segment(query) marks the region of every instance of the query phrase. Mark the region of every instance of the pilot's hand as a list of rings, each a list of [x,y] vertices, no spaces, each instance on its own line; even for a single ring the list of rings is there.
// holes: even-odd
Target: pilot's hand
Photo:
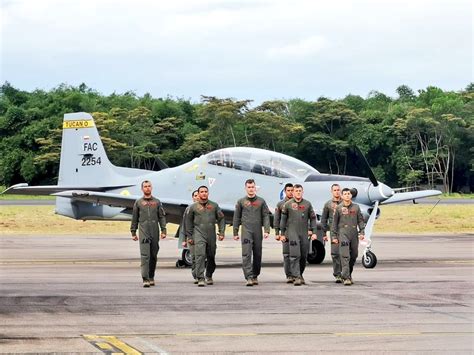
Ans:
[[[359,240],[364,240],[365,239],[365,235],[363,234],[362,233],[359,237]]]
[[[312,234],[311,236],[311,240],[316,240],[317,239],[317,235],[316,234]]]
[[[194,243],[193,239],[188,239],[188,241],[186,241],[190,244],[188,245],[193,245]]]
[[[182,247],[186,248],[187,246],[187,242],[182,242]]]
[[[278,241],[280,241],[281,238],[280,235],[275,235],[275,239]]]
[[[264,239],[268,239],[269,237],[269,233],[264,233]]]
[[[333,238],[332,241],[333,244],[339,244],[339,240],[337,238]]]
[[[135,241],[139,240],[138,239],[138,237],[139,236],[136,235],[132,236],[132,240]]]
[[[327,235],[324,235],[323,239],[324,241],[328,241],[329,239]]]
[[[224,235],[222,234],[223,235],[218,235],[218,239],[219,241],[223,241],[224,239]]]
[[[238,241],[240,239],[238,235],[234,235],[233,239],[236,241]]]
[[[161,237],[160,235],[161,239],[165,239],[166,238],[166,234],[165,233],[161,233]]]
[[[281,236],[280,237],[280,241],[282,242],[286,242],[287,238],[283,235]]]

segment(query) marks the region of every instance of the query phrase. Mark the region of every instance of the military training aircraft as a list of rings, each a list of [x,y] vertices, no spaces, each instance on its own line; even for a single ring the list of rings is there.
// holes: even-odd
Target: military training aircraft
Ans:
[[[191,202],[191,192],[201,185],[208,186],[211,200],[217,201],[225,214],[227,223],[231,223],[235,202],[245,194],[244,183],[249,178],[255,179],[259,196],[263,197],[272,212],[283,195],[284,185],[289,182],[302,184],[304,188],[304,198],[310,201],[320,216],[325,202],[331,198],[330,187],[335,183],[351,189],[355,203],[359,204],[367,223],[365,234],[367,242],[362,258],[363,265],[367,268],[375,267],[377,260],[372,250],[371,237],[374,223],[380,212],[379,205],[417,199],[442,194],[436,190],[397,192],[377,180],[369,167],[369,178],[340,175],[322,174],[309,165],[297,159],[280,153],[256,148],[242,147],[225,148],[208,153],[177,167],[168,167],[162,161],[162,171],[152,171],[114,166],[108,158],[92,116],[83,112],[64,115],[60,165],[57,186],[29,186],[25,183],[12,186],[3,192],[7,194],[51,195],[56,197],[55,213],[79,220],[130,220],[134,202],[142,196],[141,181],[150,180],[154,188],[153,192],[162,202],[165,208],[168,222],[179,224],[184,210]],[[325,256],[324,240],[320,229],[317,240],[313,241],[308,258],[309,263],[321,263]],[[185,248],[179,258],[183,263],[190,264],[190,253]]]

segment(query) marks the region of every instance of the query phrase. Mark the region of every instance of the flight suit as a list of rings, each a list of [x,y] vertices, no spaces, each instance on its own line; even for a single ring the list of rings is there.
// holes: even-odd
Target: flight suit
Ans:
[[[332,233],[333,237],[339,240],[342,272],[342,277],[344,280],[351,279],[351,275],[353,270],[354,265],[358,256],[359,234],[364,234],[365,223],[359,205],[352,203],[346,207],[343,202],[337,207],[334,213],[332,228]]]
[[[142,197],[135,202],[133,209],[131,227],[131,232],[132,236],[136,236],[137,228],[139,236],[139,243],[141,258],[141,272],[143,281],[153,280],[154,278],[157,261],[157,256],[159,249],[160,226],[163,234],[166,234],[166,223],[165,212],[161,203],[158,198],[152,197],[148,198]]]
[[[286,275],[287,278],[292,276],[291,275],[289,256],[289,243],[287,239],[285,242],[282,242],[282,249],[283,257],[284,271]],[[275,235],[279,235],[280,233],[280,228],[281,212],[283,205],[288,201],[288,197],[283,200],[279,201],[275,209],[274,222]]]
[[[290,267],[292,277],[297,278],[301,278],[305,269],[309,250],[308,227],[309,224],[313,234],[316,234],[317,228],[316,219],[316,215],[311,203],[307,200],[303,199],[299,202],[292,198],[284,204],[282,209],[280,227],[282,235],[286,236],[289,241]]]
[[[329,231],[331,233],[331,228],[333,221],[333,217],[336,207],[340,204],[342,200],[334,200],[332,199],[327,201],[324,205],[321,218],[321,222],[324,235]],[[333,275],[336,277],[341,276],[341,261],[339,251],[339,244],[332,243],[332,238],[330,235],[331,250],[331,254],[333,265]]]
[[[189,207],[189,211],[186,217],[186,234],[188,242],[192,239],[194,245],[195,265],[195,276],[199,281],[204,280],[204,273],[206,273],[206,278],[211,279],[216,267],[215,261],[216,249],[216,234],[215,225],[218,224],[219,235],[224,235],[225,231],[225,222],[224,215],[217,203],[209,200],[204,203],[200,202],[195,203]],[[207,259],[207,268],[205,265]]]
[[[242,252],[242,266],[245,279],[256,279],[259,275],[261,270],[262,250],[262,242],[263,238],[262,231],[263,226],[265,234],[270,232],[270,219],[268,206],[263,198],[256,196],[252,198],[245,197],[238,200],[236,204],[233,219],[233,228],[234,236],[239,234],[239,226],[242,226],[241,236]]]
[[[191,254],[192,258],[191,272],[194,279],[196,279],[195,268],[195,253],[194,255],[195,248],[194,244],[190,244],[188,243],[187,244],[186,232],[186,219],[187,215],[189,212],[190,206],[188,206],[185,210],[183,214],[183,215],[179,229],[179,246],[182,247],[182,243],[186,241],[187,245],[187,249],[188,248]]]

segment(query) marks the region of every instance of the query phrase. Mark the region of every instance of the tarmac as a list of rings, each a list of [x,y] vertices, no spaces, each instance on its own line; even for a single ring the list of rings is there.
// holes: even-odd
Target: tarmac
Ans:
[[[305,274],[307,285],[298,287],[286,284],[281,262],[281,245],[272,239],[264,242],[264,263],[258,286],[246,287],[240,264],[240,244],[229,237],[218,245],[215,285],[200,288],[193,284],[189,268],[176,268],[177,244],[176,239],[162,240],[157,271],[157,286],[147,289],[141,286],[138,245],[126,233],[119,235],[93,236],[66,235],[54,236],[0,235],[0,353],[120,353],[129,354],[152,353],[170,354],[191,353],[306,353],[407,353],[472,354],[474,350],[473,336],[474,326],[474,234],[433,236],[375,235],[373,249],[379,261],[375,269],[365,269],[358,261],[353,274],[355,285],[345,286],[334,283],[329,252],[323,265],[308,265]]]

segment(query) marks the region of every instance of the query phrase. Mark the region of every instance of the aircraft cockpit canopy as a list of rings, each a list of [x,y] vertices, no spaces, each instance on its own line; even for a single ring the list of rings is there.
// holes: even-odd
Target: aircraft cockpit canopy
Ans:
[[[265,175],[281,178],[290,178],[294,177],[303,178],[310,174],[318,174],[319,172],[309,165],[295,158],[279,153],[256,148],[242,147],[237,147],[233,148],[225,148],[210,153],[205,156],[208,164]]]

